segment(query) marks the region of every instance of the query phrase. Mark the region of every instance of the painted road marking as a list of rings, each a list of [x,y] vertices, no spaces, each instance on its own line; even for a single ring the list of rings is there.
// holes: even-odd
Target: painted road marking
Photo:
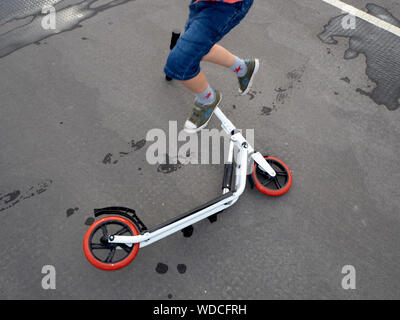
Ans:
[[[342,1],[338,0],[322,0],[322,1],[332,5],[342,10],[343,11],[355,16],[368,22],[376,26],[394,34],[400,37],[400,28],[363,11],[352,6]]]

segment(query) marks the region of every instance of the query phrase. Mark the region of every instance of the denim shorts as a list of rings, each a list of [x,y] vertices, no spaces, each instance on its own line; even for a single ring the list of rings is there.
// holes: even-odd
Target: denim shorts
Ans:
[[[252,5],[254,0],[245,0],[231,4],[220,2],[202,1],[196,2],[192,0],[189,6],[189,17],[185,25],[185,31],[169,55],[164,70],[165,74],[173,79],[182,80],[188,80],[193,78],[199,74],[200,70],[200,63],[202,59],[210,50],[214,45],[218,42],[244,18]]]

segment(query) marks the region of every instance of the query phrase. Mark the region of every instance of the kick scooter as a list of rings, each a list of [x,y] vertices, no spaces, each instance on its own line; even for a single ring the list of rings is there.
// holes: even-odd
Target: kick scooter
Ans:
[[[214,109],[214,114],[221,122],[221,127],[230,137],[227,160],[224,166],[224,172],[222,188],[222,194],[209,202],[167,221],[156,227],[149,228],[142,222],[133,209],[122,207],[108,207],[94,210],[95,217],[104,216],[92,224],[87,231],[84,238],[83,245],[85,256],[93,266],[103,270],[115,270],[125,267],[136,257],[138,250],[181,230],[184,231],[200,220],[208,218],[213,222],[217,214],[236,203],[245,190],[246,181],[263,193],[270,196],[280,196],[288,192],[292,184],[292,176],[288,167],[280,160],[274,157],[263,156],[260,152],[256,152],[240,132],[218,107]],[[253,166],[251,174],[247,175],[248,162]]]
[[[83,246],[85,255],[91,264],[102,270],[116,270],[127,266],[137,255],[139,248],[143,248],[176,232],[184,229],[199,221],[212,216],[232,206],[244,192],[247,180],[260,191],[266,195],[275,196],[283,195],[290,189],[292,182],[292,176],[288,167],[277,158],[264,156],[257,152],[253,148],[220,109],[216,107],[214,114],[222,123],[222,127],[230,136],[228,159],[224,169],[222,195],[207,203],[185,213],[156,227],[148,229],[132,209],[121,207],[110,207],[94,210],[94,216],[108,215],[94,222],[85,234]],[[247,175],[248,158],[254,162],[252,173]]]

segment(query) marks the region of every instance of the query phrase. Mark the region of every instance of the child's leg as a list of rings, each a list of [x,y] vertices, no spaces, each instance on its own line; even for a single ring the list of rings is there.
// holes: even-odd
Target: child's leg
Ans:
[[[202,70],[200,73],[195,77],[189,80],[185,80],[181,81],[182,84],[196,95],[196,102],[197,102],[203,105],[208,105],[212,104],[215,100],[215,91],[211,88],[206,79],[205,75]]]
[[[241,59],[230,52],[219,44],[215,44],[207,55],[204,56],[202,61],[206,61],[226,67],[230,68],[232,71],[236,73],[238,77],[243,77],[247,72],[247,66],[245,60]]]
[[[206,79],[205,75],[201,69],[199,74],[193,78],[188,80],[181,80],[180,82],[188,89],[193,92],[196,96],[193,112],[189,119],[185,123],[184,128],[186,132],[191,133],[195,133],[200,129],[206,126],[211,117],[215,108],[220,104],[221,100],[221,96],[219,92],[211,88]]]
[[[195,94],[199,94],[203,92],[207,89],[208,85],[208,84],[207,80],[203,71],[200,71],[200,73],[192,79],[186,80],[181,81],[181,82],[184,86]]]
[[[239,91],[241,95],[247,94],[251,87],[255,75],[258,71],[259,67],[259,59],[248,60],[244,60],[239,58],[220,45],[219,44],[215,44],[208,53],[204,56],[202,61],[205,61],[217,64],[222,66],[227,67],[237,74],[239,82]]]
[[[206,61],[230,68],[232,71],[236,72],[239,77],[243,77],[247,71],[247,66],[244,60],[237,57],[230,52],[219,44],[215,44],[208,53],[203,57],[202,61]],[[202,71],[195,77],[189,80],[180,81],[185,87],[197,95],[205,93],[210,88],[208,83],[206,77]],[[210,104],[213,100],[206,101],[203,99],[202,103]]]
[[[220,2],[199,2],[192,0],[190,7],[190,11],[189,18],[185,26],[185,32],[169,55],[164,70],[167,76],[173,79],[180,80],[184,86],[197,95],[192,114],[184,125],[187,132],[196,132],[205,126],[210,119],[215,109],[221,103],[221,95],[217,90],[213,90],[208,84],[204,74],[200,68],[200,62],[210,51],[217,42],[243,19],[253,2],[253,0],[246,0],[233,4],[228,4]],[[231,58],[229,64],[234,64]]]
[[[211,62],[225,67],[231,67],[235,62],[235,56],[230,52],[219,44],[215,44],[211,49],[208,54],[207,54],[203,57],[203,61]]]

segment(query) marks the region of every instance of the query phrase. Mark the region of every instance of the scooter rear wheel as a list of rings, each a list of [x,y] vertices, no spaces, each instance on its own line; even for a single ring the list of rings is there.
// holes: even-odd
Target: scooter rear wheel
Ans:
[[[125,235],[130,236],[139,235],[139,232],[132,222],[122,217],[116,216],[109,216],[98,220],[90,226],[85,235],[83,242],[83,248],[85,256],[92,265],[102,270],[110,271],[120,269],[128,265],[137,255],[139,248],[139,244],[137,243],[130,246],[126,244],[120,244],[108,243],[108,235]]]
[[[276,173],[276,177],[271,177],[268,173],[263,171],[256,162],[254,165],[252,174],[256,188],[261,192],[267,195],[272,196],[280,196],[288,192],[292,184],[292,176],[289,168],[280,160],[274,157],[269,157],[265,156],[266,161],[272,166]]]

